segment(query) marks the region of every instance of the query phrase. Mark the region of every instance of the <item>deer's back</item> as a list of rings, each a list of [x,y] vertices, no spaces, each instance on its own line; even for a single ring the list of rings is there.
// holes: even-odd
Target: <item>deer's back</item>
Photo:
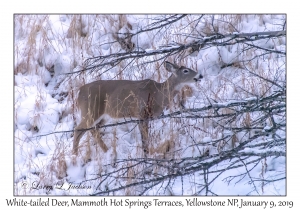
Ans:
[[[145,112],[150,111],[152,116],[156,116],[160,115],[166,103],[166,99],[165,94],[162,89],[162,83],[158,83],[152,80],[148,79],[146,80],[137,81],[125,80],[104,80],[96,81],[92,83],[85,85],[80,88],[78,99],[78,104],[81,103],[81,107],[87,107],[98,115],[100,115],[104,113],[108,114],[112,117],[118,118],[123,117],[135,117],[139,118],[144,116],[146,107],[149,109]]]

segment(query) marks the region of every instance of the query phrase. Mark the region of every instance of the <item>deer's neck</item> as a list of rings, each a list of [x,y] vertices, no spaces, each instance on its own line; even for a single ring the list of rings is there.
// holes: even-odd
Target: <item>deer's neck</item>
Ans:
[[[162,91],[161,91],[163,95],[161,96],[163,97],[161,101],[163,102],[164,106],[170,106],[170,101],[172,101],[178,91],[179,90],[180,90],[181,85],[179,84],[178,83],[177,79],[175,75],[171,75],[163,84],[162,82]]]
[[[164,88],[163,92],[168,93],[172,95],[173,95],[174,92],[180,89],[180,84],[177,83],[176,79],[177,79],[175,75],[171,75],[163,84],[163,90]]]

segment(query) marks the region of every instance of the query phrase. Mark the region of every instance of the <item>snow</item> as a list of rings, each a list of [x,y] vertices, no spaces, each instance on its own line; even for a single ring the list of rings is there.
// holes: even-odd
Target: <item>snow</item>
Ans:
[[[95,143],[88,131],[79,142],[86,146],[80,149],[81,156],[76,157],[72,154],[73,138],[72,133],[78,113],[75,100],[80,86],[100,78],[97,73],[74,76],[66,75],[82,65],[86,58],[124,51],[116,41],[113,33],[135,32],[150,22],[144,15],[126,15],[131,28],[127,24],[120,28],[117,15],[110,16],[104,15],[96,16],[88,15],[79,17],[70,15],[36,15],[32,17],[23,14],[22,21],[15,21],[15,66],[16,72],[14,76],[15,85],[14,89],[15,125],[14,135],[15,155],[14,163],[15,173],[14,181],[18,187],[17,194],[36,195],[85,195],[95,192],[99,175],[109,173],[122,165],[112,166],[116,160],[142,157],[140,133],[136,124],[130,123],[117,127],[107,127],[103,138],[110,150],[105,154]],[[200,85],[193,85],[193,96],[187,99],[185,107],[203,107],[206,103],[204,95],[212,94],[218,102],[212,102],[213,107],[220,108],[234,103],[257,100],[255,96],[239,90],[246,88],[259,95],[266,87],[262,85],[255,86],[255,78],[249,74],[237,72],[240,67],[230,67],[221,69],[222,65],[238,62],[242,55],[237,46],[227,47],[214,47],[199,50],[196,57],[186,59],[187,67],[192,66],[204,75]],[[207,151],[212,155],[218,155],[220,149],[211,144],[225,135],[232,135],[233,131],[214,131],[214,122],[208,120],[200,122],[192,119],[164,119],[150,122],[150,135],[154,140],[150,145],[153,150],[153,157],[168,157],[168,152],[162,151],[165,142],[176,142],[175,149],[177,149],[176,158],[188,158],[201,156]],[[224,171],[212,184],[211,190],[219,195],[244,195],[250,192],[250,195],[285,195],[285,180],[276,182],[276,186],[266,185],[263,189],[253,190],[248,176],[241,181],[227,179],[246,171],[244,167],[240,167],[235,170]],[[132,37],[131,42],[147,53],[155,52],[163,45],[182,42],[176,25],[164,34],[159,29]],[[100,79],[142,79],[152,77],[164,81],[167,77],[167,73],[158,71],[156,66],[137,66],[122,72],[119,66],[102,75]],[[196,173],[182,178],[185,185],[182,193],[182,181],[180,177],[175,179],[172,189],[167,192],[156,186],[147,192],[148,195],[191,195],[199,192],[204,181],[203,176]],[[279,29],[272,17],[267,14],[260,18],[250,15],[239,22],[239,31],[231,34],[246,33]],[[58,189],[49,190],[43,189],[35,190],[29,189],[25,191],[20,187],[23,180],[33,182],[37,180],[44,184],[54,185],[61,181],[66,185],[91,180],[87,184],[91,185],[92,189],[63,191]],[[267,169],[263,177],[278,177],[278,171],[285,172],[285,157],[266,158]],[[258,69],[269,69],[270,75],[275,74],[271,69],[281,69],[284,75],[285,58],[278,58],[272,63],[261,63]],[[279,43],[263,40],[256,41],[263,48],[275,50],[286,50],[285,38]],[[100,187],[103,190],[123,185],[127,182],[120,178],[109,177],[103,181]],[[260,163],[255,169],[250,172],[252,177],[258,178],[264,163]],[[213,166],[209,171],[217,171],[209,176],[214,177],[219,169],[230,162],[223,161],[220,165]],[[251,152],[258,153],[263,151],[247,148],[242,152]],[[274,121],[284,123],[285,119],[277,116]],[[197,30],[204,30],[206,24],[200,23]],[[279,131],[278,135],[285,136],[285,131]],[[239,133],[236,138],[243,139],[243,134]],[[106,124],[116,123],[111,118]],[[34,44],[27,41],[34,37]],[[124,195],[124,191],[120,191],[115,194]],[[174,46],[163,49],[173,49],[179,46]],[[208,147],[196,143],[207,143]],[[263,130],[267,130],[271,127],[267,125]],[[204,40],[213,38],[207,35]],[[229,144],[223,148],[232,148]],[[125,38],[121,33],[118,38]],[[203,190],[198,195],[205,195]],[[127,64],[122,62],[123,68]],[[276,75],[282,79],[283,75]],[[245,161],[252,161],[251,157]],[[171,112],[167,110],[164,114]]]

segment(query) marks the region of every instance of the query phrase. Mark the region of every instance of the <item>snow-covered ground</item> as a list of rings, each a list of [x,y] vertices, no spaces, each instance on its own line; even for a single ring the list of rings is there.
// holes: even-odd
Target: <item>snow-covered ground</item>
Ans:
[[[127,15],[16,15],[14,20],[15,24],[14,69],[15,75],[14,98],[15,103],[14,122],[14,178],[16,195],[86,195],[122,186],[131,182],[130,178],[124,179],[125,175],[114,171],[135,162],[125,162],[119,161],[143,157],[139,130],[135,123],[106,128],[103,139],[110,150],[104,154],[87,131],[81,140],[80,156],[72,155],[73,137],[73,130],[80,120],[80,115],[76,106],[76,97],[81,86],[96,80],[122,79],[139,80],[148,78],[161,82],[165,81],[170,75],[160,65],[162,61],[145,65],[138,64],[158,57],[153,57],[133,61],[128,69],[129,61],[125,61],[108,71],[104,69],[78,74],[68,74],[79,70],[87,58],[119,52],[126,52],[121,43],[115,41],[122,39],[123,34],[129,32],[134,33],[158,21],[163,16]],[[190,56],[177,57],[179,64],[201,72],[204,76],[202,81],[190,87],[191,95],[186,99],[185,108],[200,108],[208,105],[208,98],[226,106],[233,101],[250,100],[255,96],[269,95],[277,88],[259,79],[256,75],[271,79],[276,78],[285,84],[285,56],[275,56],[271,54],[255,59],[264,50],[256,49],[244,51],[237,44],[228,46],[209,46],[195,52]],[[212,181],[208,195],[286,195],[286,180],[282,179],[271,184],[257,184],[257,188],[253,189],[252,178],[275,179],[286,173],[286,157],[267,157],[247,173],[247,166],[229,170],[217,175],[218,170],[222,170],[231,164],[231,160],[226,160],[210,168],[213,173],[204,178],[201,171],[173,179],[171,184],[167,181],[151,188],[144,194],[149,195],[205,195],[206,191],[200,191],[204,183]],[[213,146],[212,142],[222,138],[226,135],[233,135],[229,130],[219,130],[214,121],[209,119],[165,119],[150,121],[151,158],[166,159],[192,158],[204,155],[208,150],[209,155],[219,155],[221,150],[227,151],[235,145]],[[191,15],[176,22],[166,29],[146,31],[132,38],[129,43],[150,53],[164,46],[170,46],[175,43],[185,44],[196,40],[195,34],[209,38],[209,30],[214,30],[206,24],[212,20],[211,15],[204,16],[198,23],[199,15]],[[219,33],[226,34],[239,34],[282,30],[285,15],[216,15],[213,20],[217,22]],[[285,51],[286,45],[285,36],[277,39],[259,41],[260,48]],[[136,195],[141,189],[137,187],[113,192],[116,195]],[[254,67],[247,72],[244,66],[240,66],[239,61],[248,59]],[[174,154],[170,156],[163,147],[167,142]],[[164,114],[179,110],[181,106],[175,106],[170,110],[165,110]],[[243,135],[239,134],[236,145],[246,139]],[[167,169],[158,172],[153,168],[153,173],[162,174],[169,173]],[[72,185],[77,186],[81,185],[81,189],[66,189]],[[245,123],[246,119],[239,119],[235,124]],[[233,178],[245,172],[241,180]],[[285,121],[285,117],[278,116],[277,121]],[[256,157],[249,157],[246,162],[252,161]],[[258,139],[254,144],[268,139]],[[285,130],[278,135],[285,136]],[[272,148],[280,151],[286,148]],[[207,143],[203,147],[197,143]],[[233,64],[224,68],[224,64]],[[108,124],[116,122],[112,119]],[[267,121],[265,127],[270,126]]]

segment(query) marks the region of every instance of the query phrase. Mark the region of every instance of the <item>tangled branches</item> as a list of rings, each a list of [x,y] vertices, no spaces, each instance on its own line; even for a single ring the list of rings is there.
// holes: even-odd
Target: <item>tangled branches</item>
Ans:
[[[131,60],[158,55],[161,57],[156,60],[150,61],[153,62],[160,60],[163,60],[170,56],[180,54],[184,51],[190,49],[190,54],[203,48],[215,46],[224,46],[235,45],[240,43],[244,43],[248,46],[252,48],[260,49],[269,53],[276,53],[286,55],[286,52],[282,51],[266,49],[259,46],[253,43],[259,40],[266,39],[278,38],[286,35],[286,31],[273,31],[271,32],[242,33],[241,34],[223,35],[221,34],[213,35],[209,37],[199,38],[196,40],[187,44],[174,43],[170,45],[166,46],[161,46],[161,48],[156,50],[141,50],[126,52],[115,53],[107,55],[90,58],[86,60],[81,70],[76,71],[69,74],[79,73],[85,71],[93,71],[105,68],[108,68],[100,74],[102,74],[108,71],[119,64],[125,60]],[[230,67],[230,64],[225,65]]]
[[[124,33],[117,33],[127,41],[147,32],[158,34],[170,34],[175,37],[160,45],[152,48],[145,48],[136,45],[128,50],[121,50],[87,59],[79,70],[71,73],[88,73],[97,72],[98,75],[102,75],[112,69],[122,66],[122,72],[130,67],[148,65],[170,59],[180,62],[190,59],[202,73],[209,72],[208,75],[216,69],[217,79],[210,78],[202,88],[201,101],[191,108],[185,108],[154,118],[145,119],[149,121],[158,122],[163,119],[180,120],[191,120],[194,130],[207,134],[209,138],[199,134],[189,136],[188,144],[171,151],[167,151],[168,157],[160,157],[115,159],[114,163],[104,165],[108,170],[85,182],[96,181],[97,186],[92,195],[129,194],[143,195],[156,194],[164,194],[220,195],[214,185],[217,180],[228,184],[233,183],[235,185],[247,182],[251,189],[247,194],[263,194],[268,184],[286,180],[285,168],[276,167],[276,161],[282,162],[286,155],[286,118],[285,43],[285,20],[280,20],[282,24],[282,31],[279,26],[273,31],[239,32],[238,23],[232,23],[224,18],[216,19],[214,15],[210,16],[206,15],[191,16],[187,15],[171,15],[157,20],[135,31]],[[128,124],[137,124],[143,121],[138,119],[127,119],[117,123],[97,126],[98,130]],[[178,34],[171,32],[179,21],[183,21],[182,31]],[[187,26],[192,26],[190,30],[186,30]],[[231,90],[235,94],[228,94]]]
[[[224,180],[229,183],[236,180],[236,184],[246,176],[249,176],[254,190],[258,191],[255,183],[260,180],[267,184],[280,180],[285,179],[285,174],[280,174],[275,177],[263,178],[254,177],[250,173],[255,167],[267,158],[272,158],[285,157],[286,153],[285,148],[286,138],[278,134],[285,131],[285,117],[286,107],[285,105],[286,95],[284,87],[282,90],[263,98],[257,99],[248,99],[241,101],[236,101],[225,104],[217,103],[197,109],[189,109],[171,113],[167,115],[162,115],[157,119],[168,118],[166,117],[177,118],[180,114],[180,118],[193,118],[200,119],[207,118],[212,119],[217,122],[217,126],[225,130],[231,130],[227,135],[209,142],[200,142],[189,146],[192,147],[204,146],[209,149],[203,154],[193,157],[185,157],[172,159],[134,158],[118,160],[114,163],[115,169],[98,177],[99,182],[98,187],[94,195],[107,195],[122,190],[136,186],[141,187],[138,195],[142,195],[157,185],[161,185],[164,189],[168,189],[173,182],[184,182],[179,178],[192,174],[205,177],[210,176],[210,180],[206,180],[195,194],[203,194],[206,190],[206,194],[216,194],[210,188],[214,180],[224,173],[234,169],[242,168],[246,168],[245,172],[232,176],[228,176]],[[256,113],[257,118],[247,125],[236,127],[227,126],[233,121],[248,113]],[[112,177],[116,177],[121,182],[127,183],[117,187],[103,190],[100,186],[106,180]],[[234,110],[234,112],[229,114],[218,114],[225,108]],[[120,123],[102,126],[104,127],[115,126],[126,123],[136,123],[136,121],[127,121]],[[272,126],[260,126],[269,118]],[[244,136],[236,143],[237,137],[241,132]],[[220,149],[217,153],[212,152],[213,148]],[[152,173],[152,171],[157,171],[157,173]],[[132,180],[128,184],[127,180]],[[278,120],[279,116],[282,120]],[[180,150],[185,150],[185,147]],[[182,151],[175,151],[177,153]]]

